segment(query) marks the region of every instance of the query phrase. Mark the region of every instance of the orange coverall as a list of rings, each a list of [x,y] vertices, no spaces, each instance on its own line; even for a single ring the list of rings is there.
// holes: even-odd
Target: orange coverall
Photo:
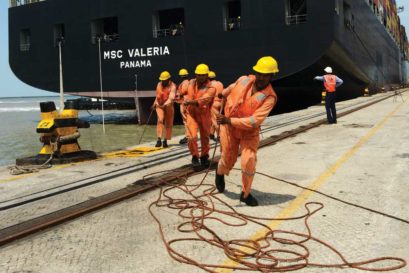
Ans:
[[[241,77],[233,84],[224,90],[222,94],[227,100],[224,110],[225,116],[230,118],[231,124],[220,126],[221,156],[218,165],[217,173],[220,175],[228,175],[237,160],[239,149],[240,147],[241,153],[242,183],[242,190],[245,195],[250,193],[253,180],[255,175],[257,158],[256,156],[260,138],[259,135],[261,122],[263,122],[275,105],[277,101],[277,96],[270,84],[263,90],[256,92],[252,94],[253,87],[255,80],[255,75],[250,75]]]
[[[185,127],[185,134],[187,138],[187,110],[183,103],[188,91],[189,84],[189,80],[185,79],[187,80],[183,80],[182,83],[179,84],[177,91],[177,97],[180,97],[177,99],[175,99],[175,102],[180,104],[180,112],[182,117],[183,123]]]
[[[154,103],[156,108],[157,118],[157,130],[156,128],[158,138],[162,138],[163,132],[165,130],[167,135],[165,136],[166,140],[170,140],[172,136],[172,129],[173,125],[174,113],[173,101],[175,98],[176,90],[176,86],[171,80],[168,85],[169,86],[163,87],[162,82],[159,82],[156,89],[156,99]]]
[[[215,95],[216,91],[209,81],[205,84],[203,88],[199,89],[195,78],[189,82],[188,93],[186,97],[187,100],[196,100],[199,106],[189,105],[187,109],[187,126],[188,146],[190,151],[193,156],[199,157],[198,146],[197,142],[198,136],[198,131],[200,131],[201,151],[201,157],[208,156],[210,148],[209,142],[209,138],[211,123],[211,107],[213,99]]]
[[[216,121],[216,114],[219,114],[222,103],[221,99],[217,97],[219,96],[218,95],[222,93],[223,89],[224,88],[222,83],[219,81],[214,80],[212,81],[211,82],[212,86],[216,89],[216,93],[215,97],[213,101],[211,112],[212,122],[211,131],[210,129],[210,134],[214,135],[219,126]]]

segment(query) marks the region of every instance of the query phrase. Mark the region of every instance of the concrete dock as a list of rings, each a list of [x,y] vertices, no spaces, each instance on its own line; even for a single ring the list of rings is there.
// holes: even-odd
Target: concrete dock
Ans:
[[[312,213],[307,222],[313,238],[302,244],[280,246],[273,242],[271,248],[282,247],[283,251],[276,251],[279,259],[294,259],[287,262],[280,261],[279,266],[299,266],[298,273],[364,272],[358,268],[363,267],[369,271],[402,265],[401,260],[388,259],[367,264],[359,264],[375,258],[390,257],[409,261],[409,186],[407,174],[409,163],[409,93],[396,96],[389,92],[337,103],[338,113],[372,100],[390,97],[369,107],[339,118],[337,124],[323,125],[258,151],[257,171],[252,192],[261,204],[257,207],[248,207],[238,202],[241,189],[241,172],[235,169],[226,179],[226,192],[201,198],[208,205],[213,202],[217,211],[205,220],[205,225],[236,250],[248,253],[251,249],[233,244],[234,240],[256,240],[266,233],[267,228],[277,231],[274,236],[291,241],[303,241],[308,233],[304,218],[289,220],[307,213],[307,207]],[[160,190],[156,189],[114,205],[14,242],[0,248],[0,273],[62,273],[68,272],[123,273],[138,272],[155,273],[205,272],[203,268],[174,260],[169,254],[161,236],[159,226],[150,213],[149,206],[160,198]],[[150,174],[173,169],[190,163],[191,158],[185,146],[177,144],[181,136],[171,140],[169,149],[154,149],[152,143],[106,154],[94,161],[52,167],[35,173],[13,176],[4,168],[0,169],[0,230],[8,227],[100,196],[126,187]],[[171,245],[172,250],[203,266],[210,272],[233,272],[233,267],[242,267],[241,273],[255,271],[228,258],[222,248],[200,241],[195,232],[178,232],[178,225],[189,221],[185,211],[167,207],[164,201],[151,207],[151,212],[160,221],[165,241],[180,240]],[[325,107],[313,106],[305,110],[269,117],[263,126],[263,139],[325,118]],[[210,171],[202,186],[193,193],[200,195],[214,184],[214,171]],[[193,199],[177,188],[167,193],[174,199]],[[201,173],[189,178],[187,185],[199,184],[205,174]],[[322,242],[334,248],[355,268],[349,267],[335,252]],[[308,252],[309,258],[297,260],[294,253]],[[253,217],[270,218],[263,220],[242,224]],[[203,230],[198,233],[208,239],[214,238],[210,233]],[[409,266],[390,271],[404,273],[409,272]],[[260,263],[272,264],[272,260],[260,259]],[[250,264],[256,263],[255,259],[247,259]],[[184,225],[182,229],[189,230],[189,225]],[[240,160],[234,168],[240,169]],[[192,214],[201,214],[198,208]],[[284,232],[294,232],[300,235],[289,234]],[[341,267],[324,266],[337,264]]]

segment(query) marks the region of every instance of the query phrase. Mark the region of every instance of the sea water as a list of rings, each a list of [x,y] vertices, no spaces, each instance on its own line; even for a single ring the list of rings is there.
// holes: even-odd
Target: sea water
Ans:
[[[40,107],[39,106],[40,102],[53,101],[58,109],[59,105],[59,97],[24,97],[20,98],[0,98],[0,166],[15,164],[15,159],[35,155],[40,151],[42,144],[39,140],[40,134],[36,133],[36,128],[41,119]],[[156,138],[156,126],[137,125],[136,120],[135,111],[131,110],[117,110],[104,112],[105,122],[105,135],[103,132],[102,119],[102,115],[101,111],[95,110],[90,111],[80,111],[79,115],[80,119],[90,122],[91,126],[89,129],[79,129],[81,136],[78,142],[83,150],[92,150],[96,152],[103,152],[116,150],[127,147],[137,145],[144,129],[145,131],[142,142],[154,141]],[[173,135],[181,135],[185,132],[183,126],[174,126]]]

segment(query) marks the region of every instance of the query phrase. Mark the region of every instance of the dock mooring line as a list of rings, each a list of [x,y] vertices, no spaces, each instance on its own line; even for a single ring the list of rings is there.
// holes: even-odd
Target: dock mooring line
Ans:
[[[363,206],[350,202],[344,200],[333,196],[314,189],[311,189],[307,187],[302,186],[296,183],[272,176],[258,172],[255,172],[258,174],[274,180],[288,184],[305,190],[313,192],[326,197],[333,200],[340,202],[344,204],[358,208],[380,215],[408,224],[409,224],[409,220],[404,219],[396,216]]]
[[[175,173],[178,184],[164,182],[166,189],[162,186],[157,200],[149,205],[149,211],[158,225],[161,238],[170,256],[175,260],[179,262],[196,266],[208,272],[229,272],[236,270],[257,271],[266,273],[296,271],[307,267],[330,268],[350,268],[373,272],[380,272],[396,270],[404,267],[408,264],[404,259],[396,257],[382,257],[355,262],[348,261],[341,252],[329,244],[313,236],[309,221],[313,215],[324,208],[324,204],[320,202],[305,202],[304,206],[306,211],[303,215],[272,218],[251,216],[239,212],[220,198],[214,183],[206,183],[206,178],[209,172],[210,166],[198,184],[188,184],[188,178]],[[221,264],[204,263],[188,256],[173,245],[188,242],[193,242],[197,244],[204,244],[208,247],[216,248],[212,253],[224,253],[228,262]],[[176,229],[182,234],[189,234],[189,237],[184,237],[168,240],[165,234],[162,222],[155,212],[155,208],[174,210],[178,213],[171,213],[178,216]],[[223,238],[214,227],[214,222],[222,225],[222,229],[236,229],[251,224],[258,226],[260,230],[251,238],[237,238],[233,239]],[[339,263],[323,263],[311,262],[312,250],[308,248],[307,243],[316,243],[338,257]],[[300,186],[294,183],[273,177],[269,175],[257,172],[260,175],[327,196],[332,199],[407,223],[408,221],[397,217],[339,199],[315,190]],[[279,222],[302,220],[307,233],[302,233],[285,230],[275,229]],[[354,152],[372,135],[383,126],[386,122],[400,107],[397,107],[360,141],[353,149]],[[347,156],[335,164],[340,166]],[[215,157],[216,145],[213,154],[213,161]],[[176,193],[177,198],[172,197],[172,193]],[[233,231],[229,234],[241,234]],[[318,182],[325,178],[319,177]],[[354,153],[348,152],[348,157]],[[222,205],[224,209],[217,208]]]
[[[208,272],[221,272],[235,270],[257,271],[266,273],[295,271],[308,267],[331,268],[350,268],[373,272],[379,272],[396,270],[404,267],[408,264],[404,259],[395,257],[382,257],[355,262],[348,261],[341,252],[334,247],[313,235],[309,222],[312,216],[324,208],[324,204],[320,202],[308,202],[304,204],[306,212],[302,215],[285,218],[275,218],[257,217],[241,213],[221,199],[213,183],[206,183],[204,179],[197,184],[189,183],[187,177],[178,177],[178,173],[174,173],[179,183],[168,183],[165,188],[161,187],[158,199],[149,205],[149,211],[159,227],[160,236],[170,256],[178,262],[196,266]],[[193,243],[201,246],[206,245],[206,252],[208,247],[214,248],[213,254],[223,254],[234,263],[230,264],[218,264],[206,263],[189,256],[176,245],[182,243]],[[255,225],[264,230],[263,234],[251,239],[243,238],[225,239],[217,231],[214,224],[216,221],[221,230],[242,228],[249,224]],[[168,215],[174,215],[179,218],[174,221],[179,234],[187,234],[178,238],[167,239],[164,226],[161,221],[161,217],[155,214],[155,209],[177,211]],[[338,263],[325,263],[311,262],[312,250],[306,244],[316,243],[340,259]],[[303,220],[307,233],[302,233],[270,228],[266,221],[294,221]],[[239,230],[232,230],[229,234],[240,234]],[[144,178],[149,182],[148,176]],[[258,172],[262,175],[269,176]]]

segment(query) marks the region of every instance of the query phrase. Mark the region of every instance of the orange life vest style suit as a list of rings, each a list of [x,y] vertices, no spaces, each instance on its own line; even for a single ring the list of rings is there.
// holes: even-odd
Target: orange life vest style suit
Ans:
[[[335,92],[336,90],[336,76],[334,75],[329,74],[322,77],[324,77],[324,86],[327,92]]]
[[[174,117],[174,112],[173,101],[175,98],[176,90],[176,86],[171,80],[168,85],[169,86],[163,87],[162,82],[159,82],[156,89],[156,99],[154,105],[156,106],[157,120],[157,137],[162,139],[163,132],[166,131],[165,139],[170,140],[172,136],[173,121]]]
[[[201,151],[201,157],[210,155],[209,154],[210,147],[209,142],[209,138],[211,123],[211,108],[213,99],[215,95],[216,91],[209,81],[205,83],[203,87],[199,88],[195,78],[190,81],[186,98],[188,100],[195,100],[198,102],[198,106],[189,105],[187,108],[187,128],[188,146],[190,151],[193,156],[199,157],[198,146],[197,142],[198,136],[198,131],[200,131]]]
[[[185,79],[187,80],[183,80],[179,85],[177,89],[177,97],[180,97],[174,101],[180,104],[180,112],[182,117],[183,123],[185,127],[185,134],[187,137],[187,110],[183,103],[188,91],[189,84],[189,80]]]
[[[210,132],[210,134],[214,135],[215,132],[218,128],[219,127],[216,121],[216,115],[220,113],[220,109],[222,104],[222,100],[219,98],[218,97],[219,94],[221,94],[224,88],[223,84],[219,81],[214,80],[212,81],[211,82],[212,86],[216,89],[216,94],[213,101],[211,112],[212,124]]]
[[[257,158],[256,156],[260,138],[259,139],[260,126],[276,104],[277,100],[277,96],[270,84],[264,90],[258,91],[252,94],[255,77],[254,75],[250,75],[241,77],[233,84],[223,91],[223,96],[228,98],[224,110],[225,116],[230,118],[231,124],[222,125],[220,128],[221,156],[218,165],[217,173],[220,175],[228,175],[237,160],[239,149],[241,150],[242,186],[243,193],[249,194],[251,190],[251,186],[255,175]]]

